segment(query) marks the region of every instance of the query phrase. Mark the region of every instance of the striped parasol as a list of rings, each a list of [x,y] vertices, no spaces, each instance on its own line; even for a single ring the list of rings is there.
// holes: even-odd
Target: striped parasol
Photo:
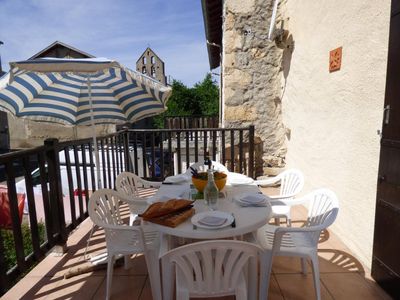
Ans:
[[[102,186],[100,177],[99,160],[95,128],[94,124],[134,122],[144,118],[162,113],[167,109],[166,104],[172,90],[151,78],[123,67],[117,62],[103,58],[75,59],[42,58],[11,63],[11,71],[8,75],[9,83],[4,82],[8,79],[3,77],[0,81],[0,110],[8,111],[18,117],[27,118],[34,120],[59,123],[69,125],[92,125],[92,133],[96,159],[98,187]]]
[[[34,120],[60,123],[68,125],[90,125],[92,115],[96,124],[105,123],[117,123],[134,122],[143,118],[159,114],[167,110],[165,105],[172,90],[149,77],[123,67],[116,62],[105,59],[55,59],[47,58],[30,60],[21,62],[11,63],[10,84],[0,91],[0,109],[7,110],[18,117],[28,118]],[[92,113],[90,108],[89,89],[91,89]]]

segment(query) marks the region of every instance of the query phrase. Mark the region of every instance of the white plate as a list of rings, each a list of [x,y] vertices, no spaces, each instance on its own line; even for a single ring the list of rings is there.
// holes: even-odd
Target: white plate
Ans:
[[[194,215],[191,219],[192,224],[193,224],[200,228],[211,229],[218,229],[226,227],[231,225],[234,220],[233,216],[230,214],[226,212],[220,211],[208,211],[204,212],[201,212]],[[226,218],[226,223],[225,221],[222,225],[216,226],[210,226],[203,224],[199,222],[201,220],[206,217],[213,217]]]
[[[245,175],[238,173],[229,173],[228,176],[227,182],[232,185],[242,185],[251,184],[255,181],[253,179]]]

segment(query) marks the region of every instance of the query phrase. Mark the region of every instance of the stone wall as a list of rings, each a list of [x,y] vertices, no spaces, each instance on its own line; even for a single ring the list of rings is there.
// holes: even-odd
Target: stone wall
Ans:
[[[225,127],[249,126],[254,123],[256,130],[256,139],[262,144],[258,146],[262,151],[256,155],[262,158],[263,165],[256,168],[259,176],[266,165],[280,166],[284,165],[284,157],[286,152],[285,141],[285,131],[281,119],[281,85],[280,76],[283,51],[273,42],[267,41],[267,37],[273,2],[272,0],[251,0],[247,1],[225,0],[224,6],[223,51],[222,71],[224,75],[223,80],[223,121]]]

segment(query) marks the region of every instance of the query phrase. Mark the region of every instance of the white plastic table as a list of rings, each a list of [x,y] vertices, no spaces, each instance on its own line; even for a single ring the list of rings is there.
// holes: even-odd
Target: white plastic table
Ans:
[[[228,182],[224,189],[225,197],[217,200],[217,210],[234,214],[236,227],[229,226],[216,229],[194,228],[190,218],[174,228],[149,222],[144,222],[145,224],[162,233],[169,236],[173,236],[182,238],[197,239],[218,239],[235,237],[244,235],[255,231],[267,223],[271,219],[272,211],[270,205],[257,207],[243,207],[233,200],[234,196],[247,193],[259,193],[258,186],[253,183],[244,185],[231,185],[229,182],[229,173],[228,176]],[[154,198],[165,196],[166,195],[170,197],[177,196],[188,199],[190,198],[190,183],[181,183],[183,184],[162,185]],[[169,280],[163,277],[163,294],[166,300],[172,299],[173,295],[173,283]],[[202,198],[194,202],[194,206],[196,213],[209,210]],[[160,250],[161,254],[171,248],[170,242],[164,240]],[[264,280],[265,270],[261,269],[262,274],[261,279]]]
[[[233,237],[243,235],[255,231],[264,225],[270,220],[271,214],[271,208],[269,205],[264,207],[242,207],[237,202],[232,199],[234,195],[238,195],[246,193],[256,193],[260,191],[255,184],[239,185],[234,186],[227,184],[224,189],[225,194],[225,198],[219,198],[217,202],[217,210],[234,214],[236,227],[229,226],[216,229],[194,228],[190,218],[174,228],[148,222],[144,222],[155,229],[165,234],[178,237],[196,239],[219,239]],[[162,185],[158,191],[155,197],[166,195],[170,196],[179,195],[183,198],[189,199],[190,187],[190,183],[182,183],[184,184]],[[194,202],[194,206],[196,213],[209,210],[202,198]]]

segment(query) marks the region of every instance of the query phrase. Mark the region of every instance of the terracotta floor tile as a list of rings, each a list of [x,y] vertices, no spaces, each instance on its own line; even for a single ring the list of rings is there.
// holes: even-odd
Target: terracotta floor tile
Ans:
[[[86,273],[67,279],[62,278],[68,271],[91,266],[91,263],[83,260],[83,255],[91,226],[90,220],[84,222],[73,232],[68,241],[68,252],[61,257],[49,256],[43,261],[5,295],[1,299],[11,300],[18,299],[94,299],[104,299],[105,289],[106,266],[102,269],[90,273]],[[320,248],[318,252],[322,282],[322,299],[346,299],[390,299],[372,280],[365,279],[370,276],[363,273],[365,268],[355,259],[342,243],[339,238],[328,231],[321,238]],[[300,258],[275,257],[273,266],[268,299],[314,299],[314,290],[311,269],[309,265],[307,277],[301,274]],[[122,267],[115,268],[113,282],[113,299],[133,299],[148,300],[152,299],[145,260],[143,255],[132,256],[130,269],[126,270]],[[96,229],[93,235],[88,252],[91,257],[106,252],[104,230]],[[301,226],[305,217],[305,209],[297,207],[293,210],[292,215],[295,221],[292,226]],[[234,297],[226,297],[226,299],[234,299]]]
[[[275,275],[271,274],[270,281],[270,283],[268,293],[268,299],[271,300],[284,300],[284,298],[282,294],[281,295],[281,291],[277,281],[275,277]]]
[[[133,256],[130,261],[130,268],[126,270],[124,267],[120,267],[115,269],[114,274],[119,275],[141,275],[146,276],[147,274],[147,268],[145,259],[144,255],[140,254]]]
[[[47,291],[49,294],[46,298],[46,300],[55,299],[77,299],[81,300],[92,299],[99,288],[105,279],[104,275],[99,276],[92,274],[83,274],[67,279],[61,279],[56,287],[52,289],[48,289]]]
[[[341,250],[333,249],[319,249],[318,252],[320,273],[328,273],[359,272],[364,274],[365,272],[363,265],[353,256],[349,253]]]
[[[347,299],[356,300],[374,300],[378,299],[382,300],[391,298],[384,293],[374,282],[368,281],[359,273],[329,273],[325,274],[321,274],[321,280],[326,287],[333,296],[335,300]]]
[[[144,286],[139,300],[151,300],[153,299],[152,296],[151,288],[149,278],[147,275],[146,279],[145,284]]]
[[[293,299],[298,300],[306,300],[315,299],[315,294],[313,280],[313,276],[310,274],[306,275],[298,274],[275,274],[276,278],[282,293],[285,300]],[[333,299],[326,288],[321,284],[321,297],[323,300],[328,299]],[[351,299],[350,297],[346,299]]]
[[[273,263],[272,270],[274,274],[299,274],[302,272],[301,267],[301,262],[300,258],[296,257],[279,257],[279,256],[273,258]],[[310,266],[309,268],[308,266],[307,271],[307,272],[311,272]]]
[[[119,299],[124,300],[128,298],[134,300],[139,298],[141,294],[146,280],[146,276],[119,276],[114,276],[112,283],[111,300],[117,300]],[[94,299],[104,299],[106,290],[106,280],[104,280],[94,296]]]
[[[33,299],[56,299],[54,298],[47,298],[55,291],[62,280],[62,277],[42,277],[38,282],[36,277],[24,277],[29,281],[35,281],[33,285],[29,282],[29,289],[25,289],[25,293],[21,293],[21,297],[17,299],[24,299],[28,300]],[[22,287],[21,290],[22,292]]]

